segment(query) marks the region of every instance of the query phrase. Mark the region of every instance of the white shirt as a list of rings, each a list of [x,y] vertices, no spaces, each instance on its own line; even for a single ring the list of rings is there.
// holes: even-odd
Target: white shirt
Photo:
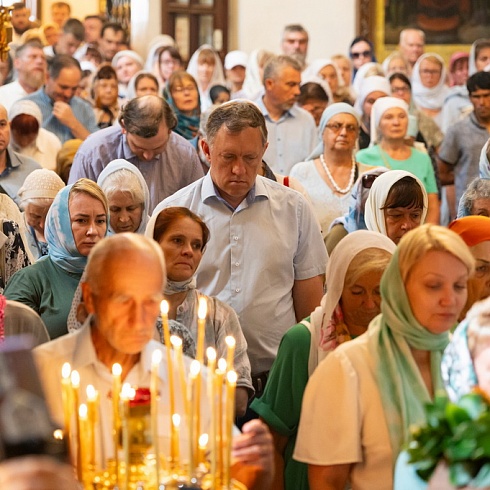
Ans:
[[[234,211],[217,193],[209,172],[205,177],[188,186],[167,198],[155,208],[154,214],[169,206],[185,206],[201,217],[210,229],[210,239],[197,272],[197,288],[207,295],[215,296],[232,307],[238,315],[248,346],[248,352],[253,375],[270,369],[283,334],[296,323],[292,292],[295,280],[305,280],[325,273],[327,256],[317,221],[309,204],[301,194],[269,179],[258,176],[254,188]]]
[[[23,88],[17,80],[2,86],[0,86],[0,104],[4,106],[8,113],[12,105],[17,101],[28,95],[28,94]]]

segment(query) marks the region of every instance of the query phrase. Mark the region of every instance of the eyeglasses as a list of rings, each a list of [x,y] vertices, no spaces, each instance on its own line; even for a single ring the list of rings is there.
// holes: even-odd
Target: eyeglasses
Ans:
[[[408,86],[398,87],[393,87],[392,85],[391,89],[392,93],[406,93],[410,91],[410,89]]]
[[[192,92],[197,90],[195,86],[191,85],[187,86],[182,86],[174,87],[172,91],[172,92],[176,92],[179,93],[187,91],[188,92]]]
[[[353,59],[357,59],[361,57],[361,56],[365,58],[367,57],[371,57],[372,55],[371,51],[369,50],[365,50],[367,51],[357,52],[352,52],[350,53],[350,57]]]
[[[335,133],[339,133],[342,129],[345,129],[347,133],[353,134],[357,132],[358,132],[358,126],[350,124],[331,123],[333,124],[328,124],[325,126],[331,130],[331,131]]]
[[[361,182],[363,188],[367,189],[371,189],[372,185],[379,175],[373,174],[364,174],[366,175],[362,175]]]

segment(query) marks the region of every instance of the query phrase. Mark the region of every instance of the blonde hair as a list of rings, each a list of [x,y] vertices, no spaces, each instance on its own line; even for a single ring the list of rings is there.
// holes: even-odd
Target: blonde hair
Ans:
[[[70,201],[72,196],[80,193],[84,193],[100,201],[104,207],[105,213],[108,217],[109,213],[109,208],[107,198],[101,188],[93,180],[82,178],[75,182],[70,190],[69,197]]]
[[[374,247],[370,247],[359,252],[351,261],[346,272],[344,283],[344,288],[354,286],[360,278],[369,274],[382,273],[386,268],[392,256],[392,254],[386,250]]]
[[[215,54],[211,49],[205,48],[199,52],[197,63],[198,61],[198,64],[202,64],[206,63],[214,66],[216,63]]]
[[[424,256],[429,252],[434,251],[439,251],[446,252],[454,256],[464,264],[470,275],[474,270],[475,264],[475,260],[470,250],[461,237],[452,231],[444,227],[430,224],[425,224],[409,232],[402,237],[398,246],[398,263],[401,276],[404,283],[408,280],[409,275],[414,265]]]

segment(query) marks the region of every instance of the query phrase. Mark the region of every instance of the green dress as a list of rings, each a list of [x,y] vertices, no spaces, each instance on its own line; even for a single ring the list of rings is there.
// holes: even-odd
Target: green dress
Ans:
[[[300,323],[289,329],[283,337],[274,362],[262,397],[253,401],[251,406],[270,427],[279,434],[288,438],[284,453],[285,468],[284,473],[284,480],[285,490],[308,490],[308,474],[307,465],[296,461],[292,459],[297,433],[303,396],[308,379],[308,363],[311,339],[311,334],[307,327]],[[310,321],[309,317],[305,320]]]
[[[30,307],[40,315],[45,324],[51,340],[67,333],[67,319],[71,306],[72,300],[82,274],[68,272],[54,263],[50,257],[46,256],[35,263],[15,273],[7,284],[4,294],[8,299],[18,301]]]

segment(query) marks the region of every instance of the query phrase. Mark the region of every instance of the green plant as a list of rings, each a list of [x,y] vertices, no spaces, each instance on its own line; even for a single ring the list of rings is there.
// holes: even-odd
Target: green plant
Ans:
[[[432,403],[426,405],[427,420],[425,424],[411,429],[411,440],[408,446],[409,462],[414,464],[417,474],[427,482],[441,459],[448,465],[450,482],[455,486],[471,485],[478,488],[490,485],[490,402],[479,393],[471,393],[463,396],[457,403],[450,402],[446,396],[437,395]]]

